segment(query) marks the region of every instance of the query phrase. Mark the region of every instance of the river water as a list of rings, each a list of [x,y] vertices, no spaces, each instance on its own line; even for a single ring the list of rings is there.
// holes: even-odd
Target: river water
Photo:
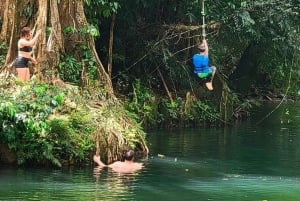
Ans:
[[[92,165],[84,168],[40,169],[0,167],[0,200],[93,200],[116,201],[121,200],[144,201],[181,201],[185,200],[242,201],[300,201],[300,103],[291,105],[283,105],[264,120],[259,121],[276,106],[263,107],[265,111],[260,108],[258,115],[254,119],[223,128],[188,129],[176,130],[165,130],[153,131],[148,134],[150,153],[148,158],[143,160],[145,167],[142,171],[131,174],[122,174],[115,173],[108,169],[96,170]]]

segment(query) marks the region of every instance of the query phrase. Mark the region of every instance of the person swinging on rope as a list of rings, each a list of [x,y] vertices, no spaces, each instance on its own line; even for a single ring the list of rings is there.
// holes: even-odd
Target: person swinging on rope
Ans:
[[[195,54],[194,55],[192,59],[193,61],[194,68],[194,72],[200,79],[204,79],[205,80],[205,84],[208,90],[213,90],[213,79],[216,71],[216,67],[214,66],[209,66],[208,45],[206,39],[204,38],[202,42],[197,48],[198,52]]]

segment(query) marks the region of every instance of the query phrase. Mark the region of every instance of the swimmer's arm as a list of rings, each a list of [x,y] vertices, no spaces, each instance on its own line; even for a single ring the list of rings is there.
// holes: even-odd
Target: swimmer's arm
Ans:
[[[94,155],[93,157],[93,161],[99,166],[103,167],[108,166],[102,162],[100,158],[100,156]]]

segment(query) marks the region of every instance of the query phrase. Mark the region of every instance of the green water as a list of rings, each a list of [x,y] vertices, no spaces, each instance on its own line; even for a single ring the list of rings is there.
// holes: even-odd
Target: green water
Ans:
[[[292,104],[281,107],[268,118],[258,125],[255,124],[275,106],[268,106],[252,120],[224,128],[192,129],[174,130],[149,132],[148,139],[150,150],[149,159],[144,159],[145,167],[142,171],[129,175],[122,175],[115,173],[108,169],[104,169],[100,172],[95,170],[90,166],[84,168],[48,169],[39,169],[0,167],[0,200],[98,200],[115,201],[120,200],[179,201],[188,200],[239,201],[300,201],[300,195],[300,104]]]

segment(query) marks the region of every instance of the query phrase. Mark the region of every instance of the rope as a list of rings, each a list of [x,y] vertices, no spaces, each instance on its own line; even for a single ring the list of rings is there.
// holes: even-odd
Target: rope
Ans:
[[[205,27],[206,27],[205,20],[205,0],[200,1],[202,2],[202,12],[201,10],[202,18],[202,36],[204,40],[206,36],[206,32]]]
[[[293,66],[292,64],[290,70],[289,74],[288,85],[286,89],[285,93],[280,102],[275,108],[264,117],[256,123],[256,126],[260,124],[272,114],[281,106],[284,101],[285,100],[286,100],[287,95],[291,86],[291,78],[293,69],[292,66]]]

